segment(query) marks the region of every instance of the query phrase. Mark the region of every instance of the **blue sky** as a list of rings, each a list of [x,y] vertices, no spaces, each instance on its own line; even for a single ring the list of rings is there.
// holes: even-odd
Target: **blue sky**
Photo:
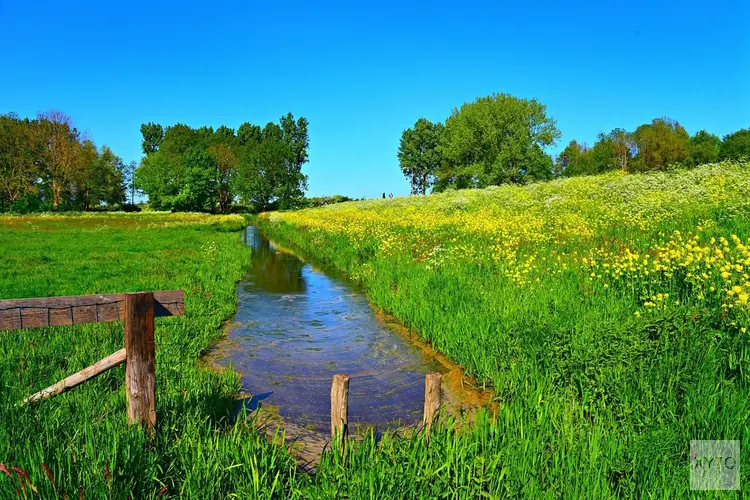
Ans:
[[[750,8],[745,0],[703,2],[677,1],[585,2],[412,2],[354,2],[320,5],[315,2],[140,2],[46,1],[0,0],[0,113],[14,111],[26,117],[53,108],[63,110],[100,145],[106,144],[127,161],[140,159],[140,123],[239,126],[244,120],[263,125],[289,111],[310,121],[310,163],[306,165],[311,196],[340,193],[354,197],[408,194],[408,184],[399,171],[396,155],[401,132],[421,117],[443,121],[455,106],[498,91],[541,100],[564,135],[552,154],[572,139],[593,143],[598,132],[620,127],[631,129],[660,115],[675,118],[692,133],[703,128],[720,135],[750,126]]]

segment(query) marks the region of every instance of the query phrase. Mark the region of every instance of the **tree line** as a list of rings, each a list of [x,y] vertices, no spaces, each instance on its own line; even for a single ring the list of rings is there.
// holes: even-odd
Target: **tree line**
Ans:
[[[77,210],[89,210],[99,207],[122,207],[125,202],[130,179],[135,168],[135,162],[127,165],[105,145],[98,149],[92,140],[74,126],[72,119],[61,111],[53,110],[38,114],[35,119],[21,118],[15,113],[0,115],[0,211]]]
[[[236,130],[222,125],[215,130],[211,127],[192,128],[183,124],[164,127],[153,122],[141,125],[143,159],[135,174],[135,186],[148,195],[150,206],[156,209],[172,210],[228,212],[233,204],[238,202],[259,211],[275,208],[293,208],[302,205],[308,177],[302,173],[302,167],[308,160],[308,121],[303,117],[296,119],[289,113],[280,118],[279,123],[270,122],[263,127],[245,122]]]
[[[522,99],[506,94],[493,94],[455,108],[444,124],[419,118],[414,126],[403,131],[397,155],[402,172],[410,182],[413,194],[424,194],[431,189],[436,192],[452,189],[477,188],[508,183],[523,183],[560,177],[595,174],[617,169],[632,172],[663,170],[674,165],[691,166],[723,160],[750,157],[750,129],[743,129],[722,138],[703,130],[691,137],[679,123],[668,118],[657,118],[631,132],[617,128],[606,134],[600,133],[592,148],[574,140],[554,159],[544,150],[555,145],[561,134],[554,120],[547,115],[545,106],[535,99]]]

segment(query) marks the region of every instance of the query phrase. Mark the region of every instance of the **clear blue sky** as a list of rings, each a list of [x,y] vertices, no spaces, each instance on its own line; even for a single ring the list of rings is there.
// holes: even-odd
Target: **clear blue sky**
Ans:
[[[305,167],[312,196],[339,193],[358,197],[408,193],[408,185],[399,172],[396,154],[401,132],[421,116],[443,121],[455,106],[496,91],[540,99],[564,134],[554,153],[572,139],[593,143],[597,133],[619,127],[630,129],[661,115],[675,118],[692,133],[703,128],[720,135],[750,126],[750,9],[746,0],[699,2],[680,1],[582,2],[454,2],[444,5],[434,2],[351,2],[318,6],[318,2],[136,1],[121,2],[0,0],[0,113],[15,111],[26,117],[54,107],[64,111],[100,145],[106,144],[127,161],[140,159],[140,123],[239,126],[244,120],[262,125],[289,111],[310,120],[310,163]]]

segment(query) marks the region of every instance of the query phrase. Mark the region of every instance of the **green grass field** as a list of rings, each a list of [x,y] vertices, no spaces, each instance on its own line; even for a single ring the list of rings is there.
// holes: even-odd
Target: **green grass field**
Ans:
[[[244,497],[273,496],[295,475],[294,461],[247,425],[229,427],[226,419],[238,387],[238,378],[229,372],[221,375],[199,368],[198,358],[221,333],[220,324],[231,317],[236,307],[235,281],[242,277],[248,254],[238,231],[245,223],[240,217],[136,215],[65,217],[8,217],[0,219],[0,298],[10,298],[182,288],[186,291],[185,317],[157,319],[156,344],[158,433],[152,438],[126,424],[124,366],[118,367],[64,394],[28,407],[16,405],[25,397],[123,347],[122,324],[106,323],[0,333],[0,460],[10,471],[12,478],[0,472],[0,497],[52,498],[79,498],[139,498],[166,497],[220,498],[232,492]],[[14,466],[27,471],[31,484],[22,485]]]
[[[260,225],[273,237],[317,260],[335,265],[363,283],[372,301],[393,314],[495,391],[501,408],[495,421],[477,424],[471,437],[462,437],[450,444],[461,457],[430,464],[430,453],[401,442],[400,463],[410,478],[439,473],[473,476],[458,496],[499,495],[542,497],[680,497],[689,495],[689,448],[691,439],[734,439],[750,450],[750,353],[747,330],[750,325],[750,164],[724,163],[686,171],[640,175],[608,174],[519,187],[510,186],[419,197],[346,203],[317,209],[264,215]],[[379,478],[385,466],[375,451],[364,449],[358,459],[360,469]]]

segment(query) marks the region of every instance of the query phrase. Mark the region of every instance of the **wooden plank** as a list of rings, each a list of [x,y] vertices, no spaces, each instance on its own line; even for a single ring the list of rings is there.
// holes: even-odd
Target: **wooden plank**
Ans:
[[[126,380],[126,391],[128,410],[128,423],[133,424],[140,424],[153,431],[156,424],[155,393],[155,362],[154,319],[155,311],[154,294],[149,292],[125,294],[125,320]]]
[[[23,403],[32,403],[42,399],[62,393],[98,375],[125,362],[126,358],[126,350],[123,348],[86,368],[26,398]]]
[[[337,445],[343,453],[345,450],[348,431],[348,414],[349,376],[345,374],[336,374],[333,378],[331,392],[331,436],[334,441],[340,441]]]
[[[431,427],[440,407],[441,401],[441,382],[442,378],[441,374],[432,372],[426,375],[425,383],[424,417],[423,421],[428,433]]]
[[[125,318],[125,294],[106,294],[100,295],[74,296],[20,299],[0,300],[0,330],[7,330],[79,324],[96,322],[119,321]],[[159,317],[180,315],[184,314],[184,292],[179,290],[153,292],[155,301],[154,316]]]

